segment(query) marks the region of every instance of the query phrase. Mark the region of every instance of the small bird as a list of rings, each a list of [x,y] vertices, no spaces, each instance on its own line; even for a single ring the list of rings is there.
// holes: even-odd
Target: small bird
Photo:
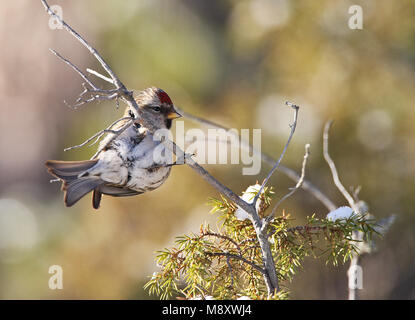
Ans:
[[[123,116],[133,118],[134,124],[127,129],[111,142],[114,137],[114,133],[108,134],[100,144],[100,148],[104,147],[95,160],[75,161],[63,161],[49,160],[45,163],[49,173],[62,181],[62,189],[64,193],[64,204],[69,207],[73,205],[88,193],[93,191],[92,204],[94,209],[98,209],[100,205],[102,194],[118,197],[137,195],[160,187],[167,179],[171,170],[171,160],[161,156],[163,153],[160,147],[164,148],[148,129],[141,125],[135,117],[133,112],[127,107]],[[181,116],[175,109],[170,97],[162,89],[151,87],[138,93],[136,101],[157,129],[171,129],[172,120]],[[122,127],[130,118],[116,123],[112,130],[116,130]]]

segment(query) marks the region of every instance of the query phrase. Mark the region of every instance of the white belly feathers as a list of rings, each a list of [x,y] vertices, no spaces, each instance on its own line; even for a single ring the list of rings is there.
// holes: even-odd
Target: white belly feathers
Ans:
[[[172,159],[171,152],[167,151],[159,141],[154,141],[152,135],[147,131],[144,136],[140,138],[135,128],[130,128],[118,138],[111,148],[100,154],[98,163],[90,170],[90,174],[99,175],[102,180],[118,185],[121,185],[140,192],[156,189],[167,179],[171,170],[170,166],[166,167],[165,164],[171,163]],[[132,142],[131,136],[137,136],[136,143]],[[130,131],[135,129],[135,135]]]

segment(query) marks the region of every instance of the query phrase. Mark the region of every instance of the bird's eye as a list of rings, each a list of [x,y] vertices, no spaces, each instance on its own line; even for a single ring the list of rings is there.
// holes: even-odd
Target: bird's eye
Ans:
[[[153,107],[152,109],[157,112],[160,112],[161,110],[161,108],[159,107]]]

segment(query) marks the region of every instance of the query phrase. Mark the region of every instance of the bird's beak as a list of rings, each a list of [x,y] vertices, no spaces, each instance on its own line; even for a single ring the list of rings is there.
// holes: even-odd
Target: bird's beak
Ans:
[[[182,115],[178,113],[178,112],[174,110],[167,114],[167,119],[172,119],[170,120],[182,117]]]

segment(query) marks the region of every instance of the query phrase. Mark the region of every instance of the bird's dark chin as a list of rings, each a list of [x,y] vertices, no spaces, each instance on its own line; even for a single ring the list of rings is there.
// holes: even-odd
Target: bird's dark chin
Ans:
[[[172,120],[171,119],[167,119],[165,120],[165,124],[168,130],[169,129],[170,129],[172,125]]]

